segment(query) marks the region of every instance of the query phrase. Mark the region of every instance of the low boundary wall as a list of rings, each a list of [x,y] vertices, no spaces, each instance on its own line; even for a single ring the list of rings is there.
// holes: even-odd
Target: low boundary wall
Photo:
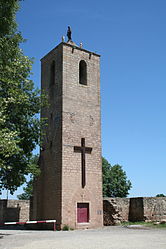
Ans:
[[[116,224],[120,222],[129,221],[166,221],[166,197],[138,197],[136,198],[104,198],[103,202],[104,224],[105,225],[112,225]]]
[[[166,221],[166,197],[139,197],[135,198],[103,198],[103,205],[104,225],[114,225],[126,221]],[[0,202],[0,223],[16,221],[17,222],[24,222],[29,220],[30,215],[30,202],[27,200],[8,200],[2,199]]]
[[[20,222],[24,221],[29,220],[29,216],[30,204],[28,200],[11,200],[1,199],[0,202],[0,223],[9,222],[15,221]]]

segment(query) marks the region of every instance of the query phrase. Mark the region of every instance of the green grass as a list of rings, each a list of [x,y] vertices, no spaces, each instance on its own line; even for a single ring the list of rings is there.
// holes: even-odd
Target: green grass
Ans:
[[[145,222],[142,221],[138,222],[122,222],[121,226],[122,225],[123,226],[136,225],[140,225],[151,228],[161,228],[166,229],[166,224],[154,224],[157,222]]]

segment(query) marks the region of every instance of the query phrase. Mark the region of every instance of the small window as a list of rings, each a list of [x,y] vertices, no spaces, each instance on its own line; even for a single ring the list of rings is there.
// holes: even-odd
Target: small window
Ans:
[[[55,82],[55,61],[53,60],[50,67],[50,85],[53,85]]]
[[[79,83],[83,85],[87,85],[87,65],[85,61],[83,60],[81,60],[79,64]]]

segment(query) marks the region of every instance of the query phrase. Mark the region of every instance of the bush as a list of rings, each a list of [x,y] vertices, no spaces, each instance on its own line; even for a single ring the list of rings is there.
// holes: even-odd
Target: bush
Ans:
[[[70,229],[70,227],[69,226],[65,224],[62,229],[64,231],[69,231]]]

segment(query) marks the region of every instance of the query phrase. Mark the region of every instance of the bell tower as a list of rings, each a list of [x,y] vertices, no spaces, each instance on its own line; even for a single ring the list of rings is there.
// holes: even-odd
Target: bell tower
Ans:
[[[101,138],[100,101],[100,55],[89,51],[78,46],[69,39],[68,42],[62,42],[41,59],[42,90],[47,93],[49,105],[42,109],[41,116],[46,119],[46,124],[44,128],[44,139],[40,157],[41,175],[37,181],[34,199],[34,213],[37,219],[56,219],[61,228],[66,224],[73,229],[102,227],[103,223],[103,209],[102,186]]]

